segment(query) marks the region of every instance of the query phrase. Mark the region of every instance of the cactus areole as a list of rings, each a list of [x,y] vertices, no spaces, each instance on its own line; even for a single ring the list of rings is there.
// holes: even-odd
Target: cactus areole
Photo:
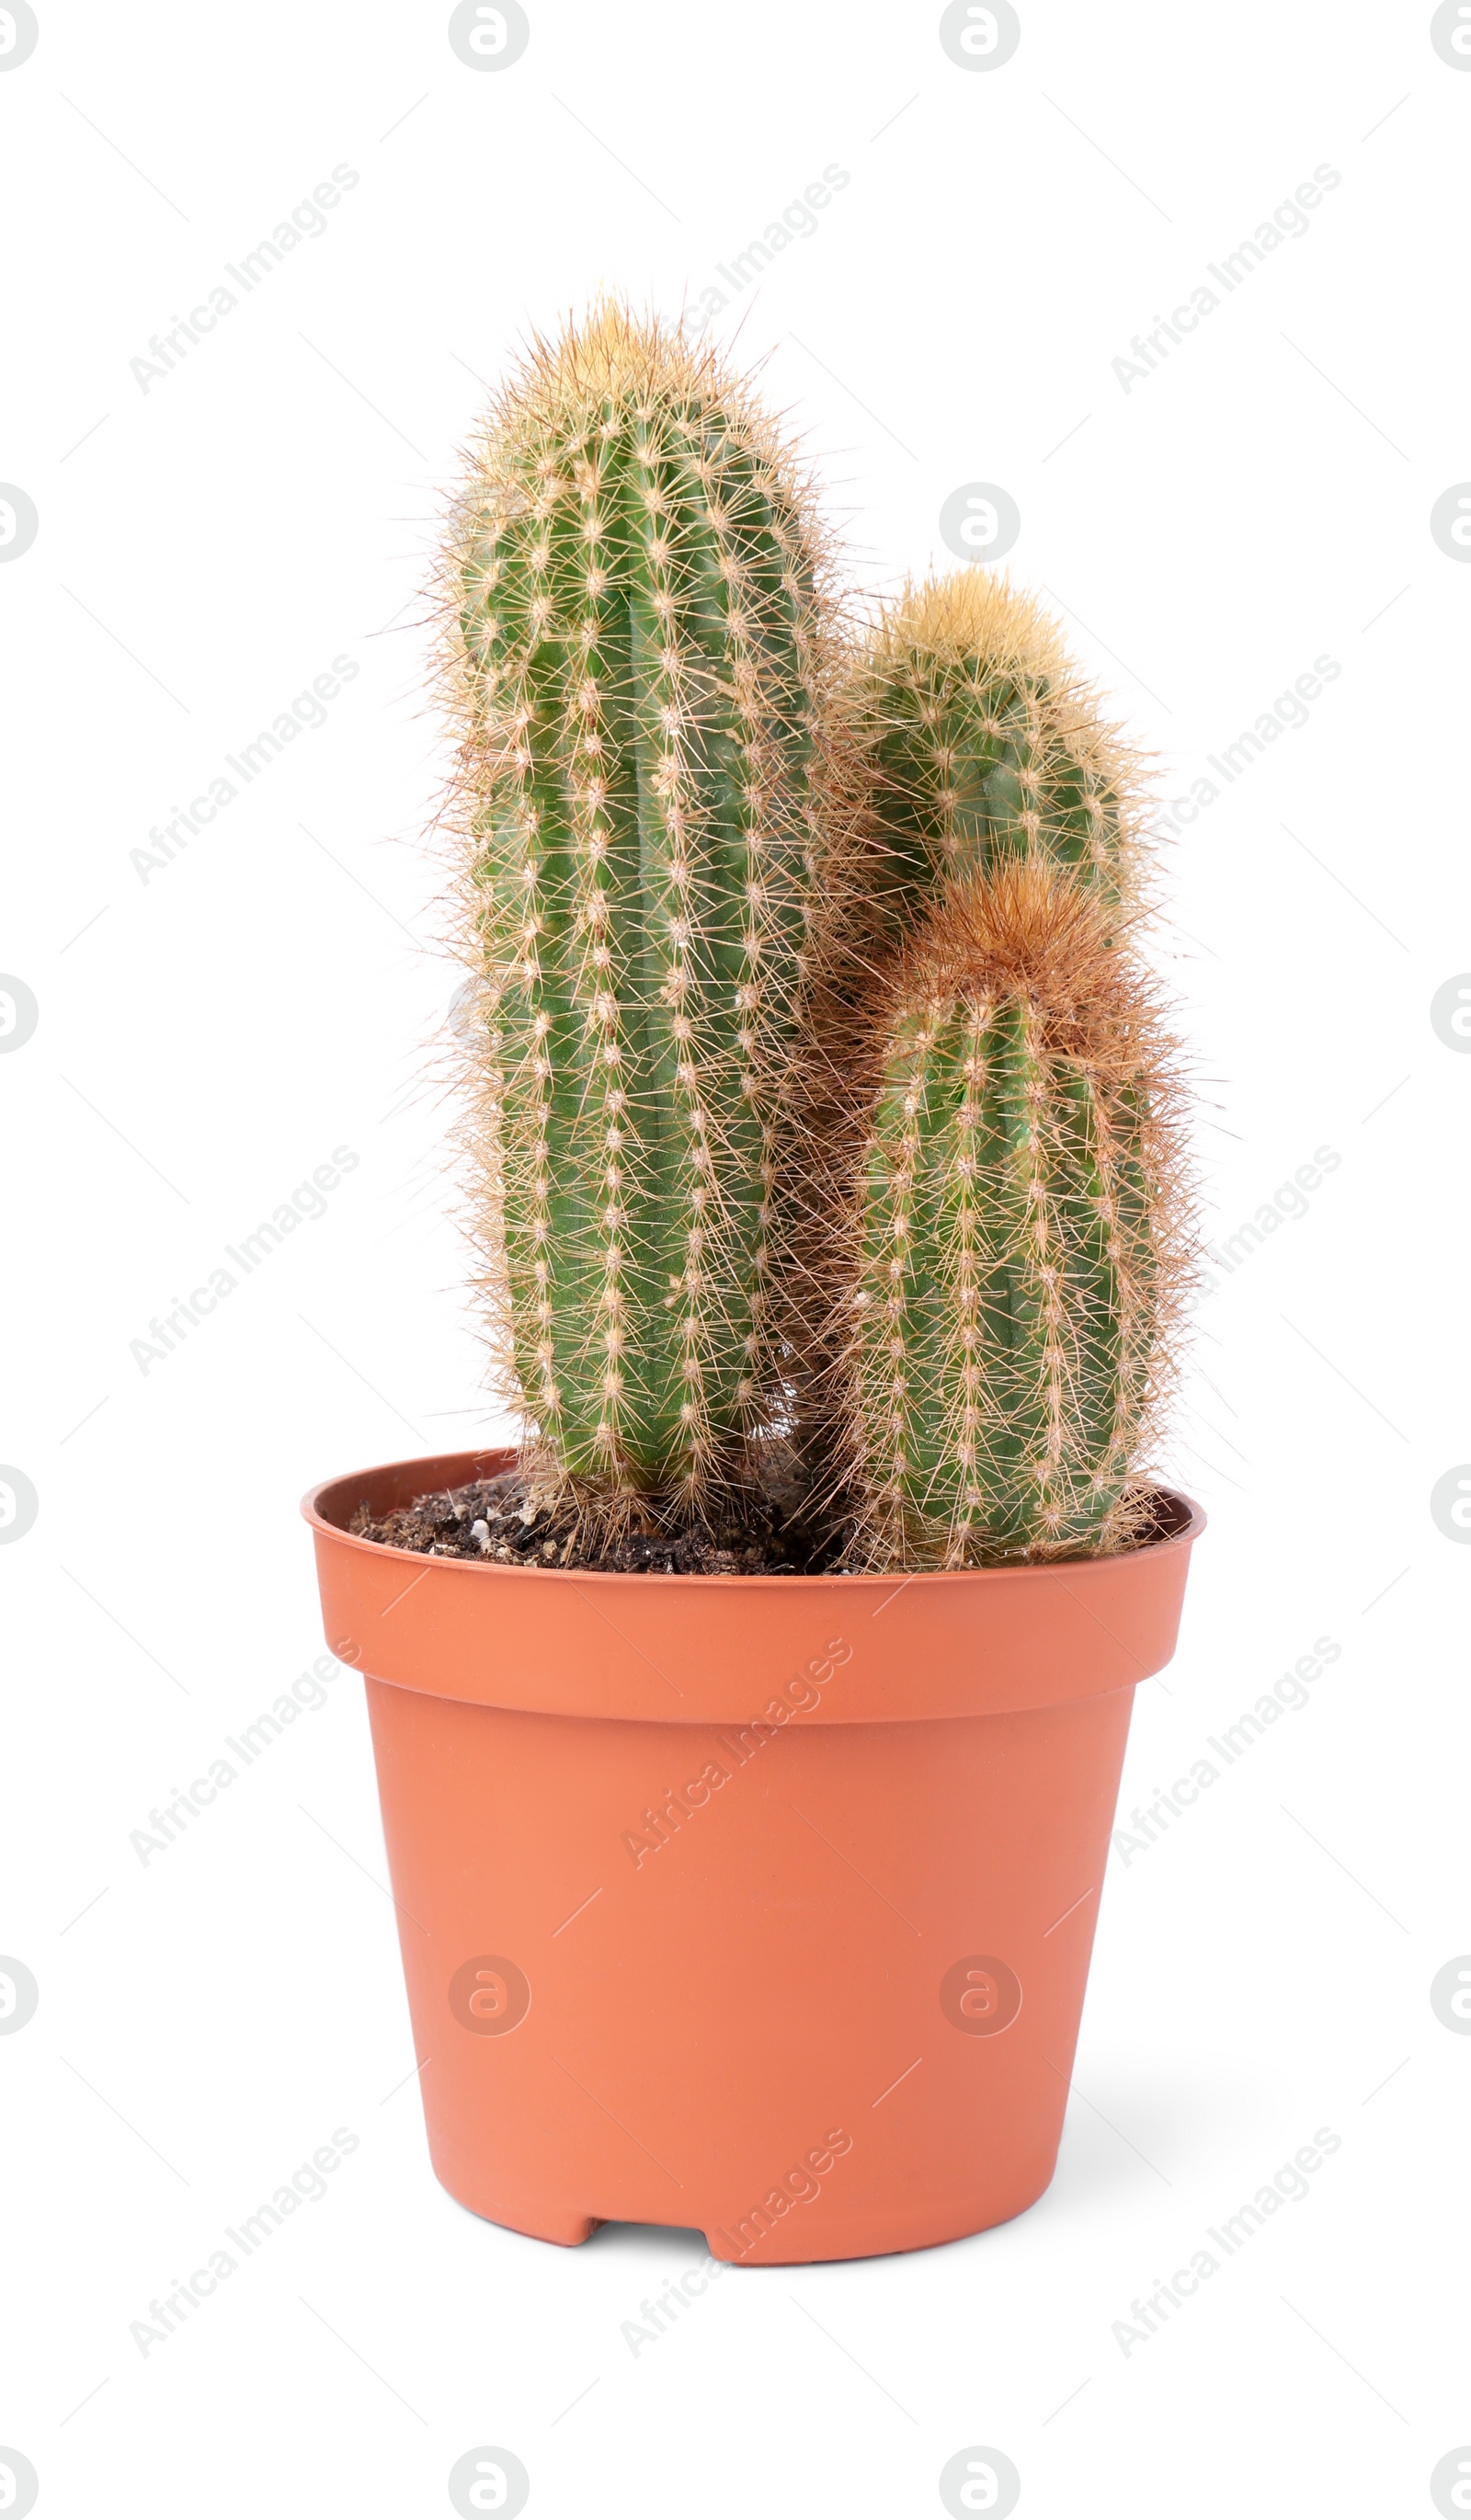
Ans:
[[[446,571],[447,683],[461,746],[455,792],[468,945],[485,982],[470,1036],[476,1102],[471,1140],[487,1291],[503,1357],[540,1471],[599,1497],[698,1502],[731,1475],[770,1395],[772,1203],[818,862],[825,613],[803,485],[779,438],[709,355],[612,310],[535,357],[498,402],[458,506]]]

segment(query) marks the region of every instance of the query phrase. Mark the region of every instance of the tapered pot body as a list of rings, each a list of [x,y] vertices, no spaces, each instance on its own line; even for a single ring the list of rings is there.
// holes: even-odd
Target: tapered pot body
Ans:
[[[1009,2219],[1044,2191],[1055,2167],[1135,1688],[1173,1653],[1197,1508],[1166,1496],[1164,1537],[1115,1559],[898,1578],[609,1576],[424,1559],[353,1538],[344,1527],[364,1498],[376,1512],[508,1466],[500,1453],[402,1462],[328,1483],[309,1497],[328,1642],[364,1674],[431,2161],[449,2192],[489,2220],[567,2243],[610,2219],[700,2228],[715,2257],[750,2265],[849,2257],[932,2244]]]

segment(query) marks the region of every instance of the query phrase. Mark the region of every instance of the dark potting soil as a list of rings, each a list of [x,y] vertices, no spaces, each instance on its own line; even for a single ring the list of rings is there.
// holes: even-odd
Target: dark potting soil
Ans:
[[[349,1527],[352,1534],[401,1550],[490,1563],[625,1573],[761,1575],[831,1572],[841,1568],[841,1534],[803,1522],[801,1494],[795,1485],[776,1480],[740,1499],[740,1509],[724,1518],[666,1532],[631,1525],[612,1538],[591,1526],[570,1502],[550,1508],[529,1506],[521,1472],[512,1469],[493,1478],[428,1493],[383,1516],[374,1517],[366,1502],[358,1507]]]
[[[851,1522],[837,1513],[816,1514],[799,1480],[787,1470],[773,1468],[758,1489],[743,1492],[725,1517],[665,1532],[631,1524],[613,1538],[590,1524],[571,1502],[532,1508],[520,1470],[427,1493],[383,1516],[374,1517],[366,1501],[359,1505],[348,1527],[352,1534],[398,1550],[487,1563],[622,1573],[731,1575],[839,1574],[852,1571],[845,1554],[854,1535]],[[1155,1490],[1150,1513],[1131,1546],[1141,1548],[1183,1527],[1183,1512]]]

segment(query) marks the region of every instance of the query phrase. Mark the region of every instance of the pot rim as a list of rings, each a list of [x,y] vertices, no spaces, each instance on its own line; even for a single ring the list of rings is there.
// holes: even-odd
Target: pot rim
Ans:
[[[754,1592],[801,1593],[816,1588],[865,1591],[885,1586],[925,1591],[953,1584],[1055,1578],[1061,1568],[1130,1565],[1190,1548],[1209,1524],[1204,1508],[1184,1491],[1154,1481],[1150,1490],[1173,1509],[1174,1527],[1141,1547],[1109,1554],[978,1567],[905,1571],[901,1568],[849,1573],[786,1574],[699,1574],[474,1563],[471,1559],[434,1559],[423,1552],[401,1549],[352,1533],[324,1509],[328,1500],[344,1503],[344,1493],[399,1473],[422,1469],[441,1474],[425,1477],[416,1493],[464,1483],[471,1475],[495,1476],[514,1462],[518,1447],[503,1445],[379,1463],[316,1483],[301,1499],[299,1512],[313,1530],[353,1551],[414,1564],[470,1568],[478,1575],[572,1588],[632,1585],[688,1595],[700,1589],[734,1590],[743,1598]]]

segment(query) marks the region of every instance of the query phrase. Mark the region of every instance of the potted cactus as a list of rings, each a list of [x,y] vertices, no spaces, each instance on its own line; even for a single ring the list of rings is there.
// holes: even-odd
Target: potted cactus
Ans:
[[[330,1481],[308,1498],[329,1642],[364,1672],[431,2156],[445,2187],[482,2216],[564,2243],[612,2219],[700,2226],[717,2259],[769,2264],[910,2248],[983,2228],[1033,2202],[1053,2172],[1134,1689],[1172,1654],[1197,1509],[1142,1475],[1167,1379],[1185,1247],[1176,1055],[1129,940],[1139,905],[1135,770],[1034,607],[978,574],[913,590],[861,635],[845,627],[812,490],[746,388],[660,326],[608,307],[533,354],[493,410],[452,515],[442,572],[442,678],[457,746],[447,812],[469,990],[460,1153],[496,1367],[523,1425],[514,1449],[397,1462]]]

